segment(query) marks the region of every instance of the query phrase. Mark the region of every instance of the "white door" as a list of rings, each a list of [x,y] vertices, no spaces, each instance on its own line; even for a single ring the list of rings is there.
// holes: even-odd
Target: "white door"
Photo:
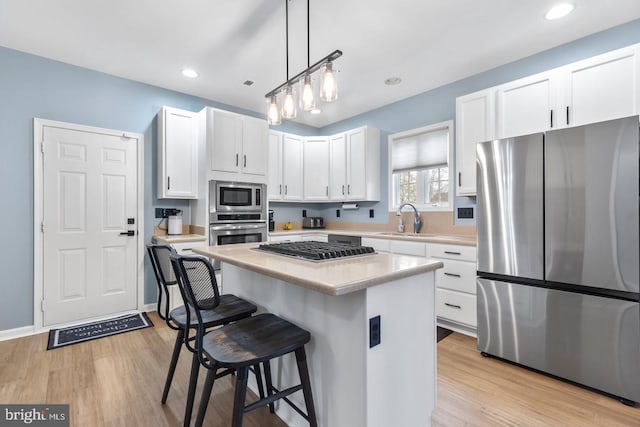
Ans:
[[[137,237],[124,234],[129,230],[137,230],[137,143],[135,139],[85,131],[48,126],[43,126],[43,325],[68,322],[136,309],[137,295]]]

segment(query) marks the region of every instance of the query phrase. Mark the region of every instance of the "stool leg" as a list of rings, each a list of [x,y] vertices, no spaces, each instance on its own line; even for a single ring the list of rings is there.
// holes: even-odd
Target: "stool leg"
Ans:
[[[242,427],[243,422],[244,406],[246,395],[247,387],[248,367],[242,367],[237,369],[236,374],[236,381],[234,401],[233,412],[232,427]]]
[[[268,360],[262,363],[264,368],[266,385],[267,397],[272,395],[274,392],[272,383],[272,379],[270,367],[270,360]],[[270,413],[275,413],[275,407],[273,402],[268,405],[269,407]]]
[[[200,363],[198,357],[198,352],[193,353],[191,370],[189,384],[187,400],[185,411],[184,424],[185,427],[188,427],[190,424],[197,383],[198,377],[199,367]]]
[[[310,425],[313,427],[317,427],[317,422],[311,387],[305,352],[304,347],[301,347],[295,350],[297,364],[301,381],[307,413]]]
[[[216,369],[208,369],[207,374],[204,385],[199,408],[196,420],[195,427],[201,427],[203,423],[204,418],[208,405],[212,389],[215,379],[217,371]]]
[[[165,405],[168,395],[169,391],[175,371],[184,338],[184,330],[180,329],[177,334],[176,340],[175,342],[169,369],[167,375],[164,389],[161,402]]]
[[[264,388],[261,371],[260,364],[257,364],[253,366],[256,379],[257,386],[259,393],[260,399],[262,399],[265,397]]]

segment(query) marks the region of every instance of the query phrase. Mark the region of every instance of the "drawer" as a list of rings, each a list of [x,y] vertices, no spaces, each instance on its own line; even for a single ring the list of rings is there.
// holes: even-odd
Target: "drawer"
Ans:
[[[362,246],[369,246],[374,248],[378,252],[390,252],[390,242],[389,240],[370,238],[362,238],[361,243]]]
[[[328,235],[316,234],[310,234],[306,235],[303,235],[302,238],[303,241],[313,241],[328,242]]]
[[[199,241],[195,242],[172,243],[171,245],[176,251],[179,255],[183,255],[187,256],[194,255],[192,248],[197,247],[202,247],[207,246],[206,241]]]
[[[474,246],[446,245],[448,244],[428,244],[428,256],[433,257],[466,261],[476,263],[476,247]]]
[[[442,289],[436,289],[436,313],[438,317],[451,321],[467,325],[475,328],[477,324],[477,314],[476,297],[473,295]]]
[[[395,254],[411,255],[415,256],[426,257],[426,243],[408,241],[392,240],[390,242],[390,251]]]
[[[446,259],[442,260],[444,267],[436,271],[436,283],[438,288],[445,288],[451,290],[464,292],[476,295],[476,264],[464,261],[458,261]]]

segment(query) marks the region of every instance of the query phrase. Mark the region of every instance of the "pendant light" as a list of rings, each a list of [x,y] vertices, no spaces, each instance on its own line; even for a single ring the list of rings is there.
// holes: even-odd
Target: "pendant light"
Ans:
[[[316,87],[313,73],[322,68],[322,87],[320,91],[320,99],[326,102],[336,101],[337,97],[337,82],[333,62],[343,55],[340,50],[336,50],[310,66],[310,21],[309,0],[307,0],[307,68],[293,77],[289,79],[289,55],[288,32],[288,4],[289,0],[285,0],[286,38],[286,70],[287,80],[283,83],[265,95],[268,104],[267,117],[269,125],[280,125],[282,118],[288,119],[297,118],[297,106],[306,111],[316,111]],[[296,102],[297,86],[299,90],[299,97]],[[282,104],[280,109],[278,100],[279,95]]]
[[[268,113],[267,118],[268,116],[268,125],[281,125],[281,118],[280,109],[277,102],[277,95],[272,95],[269,99]]]

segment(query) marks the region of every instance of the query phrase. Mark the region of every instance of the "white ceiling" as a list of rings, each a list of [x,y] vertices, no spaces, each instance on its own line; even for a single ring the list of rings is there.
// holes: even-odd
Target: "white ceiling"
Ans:
[[[283,0],[25,0],[0,0],[0,45],[10,48],[263,113],[266,109],[264,95],[286,80],[285,57],[285,4]],[[311,0],[311,64],[338,48],[345,54],[335,62],[339,72],[339,101],[320,105],[323,113],[315,115],[299,111],[297,122],[320,127],[414,95],[640,17],[640,0],[573,0],[576,10],[561,21],[545,21],[544,15],[554,0]],[[290,76],[306,69],[306,0],[289,0]],[[183,67],[195,68],[201,77],[189,80],[179,73]],[[402,84],[386,87],[384,79],[393,76],[402,77]],[[249,87],[243,85],[246,79],[256,83]]]

